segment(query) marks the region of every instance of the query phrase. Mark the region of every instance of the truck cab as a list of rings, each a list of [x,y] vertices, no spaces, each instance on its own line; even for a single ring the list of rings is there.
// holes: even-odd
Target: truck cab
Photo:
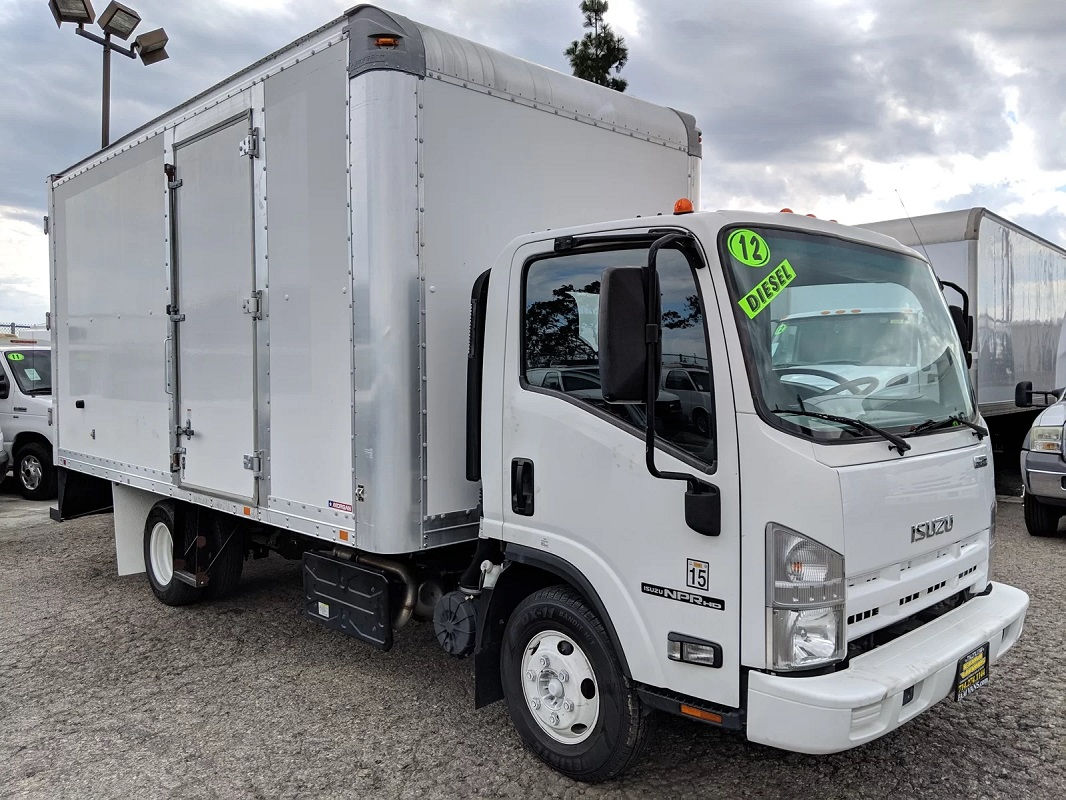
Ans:
[[[54,496],[56,484],[53,462],[53,434],[50,422],[52,403],[52,373],[50,348],[32,340],[0,339],[0,426],[5,430],[8,465],[13,471],[20,491],[26,499],[49,499]]]
[[[546,761],[573,775],[628,758],[623,743],[640,734],[634,708],[651,706],[744,732],[753,741],[811,754],[840,751],[879,737],[948,696],[965,697],[987,682],[988,670],[1020,636],[1029,597],[1021,590],[989,581],[989,556],[996,536],[991,444],[974,401],[958,329],[927,260],[886,236],[786,214],[716,212],[632,220],[521,237],[504,252],[489,276],[481,322],[480,406],[470,431],[479,455],[483,497],[482,538],[502,543],[502,558],[485,573],[485,617],[479,632],[478,696],[482,701],[503,695],[526,742]],[[699,364],[707,377],[698,407],[714,409],[706,427],[643,425],[544,381],[547,370],[571,349],[593,305],[572,295],[599,294],[596,348],[584,348],[582,371],[599,371],[599,390],[608,405],[646,409],[677,363]],[[866,320],[920,342],[887,366],[873,348],[857,347],[842,366],[836,336],[813,337],[785,363],[774,358],[784,327],[803,324],[789,310],[805,295],[830,304],[847,291],[886,318]],[[562,596],[527,591],[554,580],[570,587]]]

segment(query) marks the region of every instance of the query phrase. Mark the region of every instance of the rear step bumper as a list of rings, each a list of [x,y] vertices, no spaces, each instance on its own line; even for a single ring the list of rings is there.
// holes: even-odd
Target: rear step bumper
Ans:
[[[853,659],[848,668],[834,673],[807,678],[778,676],[752,671],[748,676],[747,739],[791,751],[820,754],[843,751],[884,735],[952,693],[959,659],[988,641],[990,660],[993,664],[1019,639],[1030,598],[1023,590],[994,582],[990,594],[973,598],[964,605],[887,644]]]

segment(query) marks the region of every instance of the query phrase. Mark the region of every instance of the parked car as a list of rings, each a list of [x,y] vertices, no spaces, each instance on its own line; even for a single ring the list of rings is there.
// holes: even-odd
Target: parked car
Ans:
[[[681,413],[686,423],[690,424],[703,436],[709,436],[713,411],[713,399],[710,373],[706,368],[687,365],[664,365],[663,376],[663,388],[678,397],[681,407]]]
[[[50,348],[30,340],[13,339],[0,342],[0,423],[6,433],[5,453],[10,467],[14,472],[20,491],[25,498],[37,500],[51,499],[56,494],[56,475],[53,463],[53,435],[50,420],[52,405],[52,373]]]
[[[1016,405],[1023,409],[1033,406],[1033,394],[1042,395],[1050,404],[1035,418],[1023,441],[1020,456],[1021,473],[1024,489],[1024,517],[1028,532],[1034,536],[1050,536],[1057,533],[1059,521],[1066,513],[1066,466],[1063,443],[1066,420],[1066,401],[1064,389],[1033,391],[1031,381],[1018,383],[1016,390]]]

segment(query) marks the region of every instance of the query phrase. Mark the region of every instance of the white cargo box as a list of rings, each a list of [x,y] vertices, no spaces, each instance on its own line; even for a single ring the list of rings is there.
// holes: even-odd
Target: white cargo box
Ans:
[[[464,478],[465,378],[471,286],[511,238],[532,230],[669,211],[679,195],[698,203],[700,136],[691,117],[526,62],[369,6],[361,6],[175,109],[49,181],[50,197],[58,464],[64,467],[380,553],[410,552],[477,536],[478,485]]]

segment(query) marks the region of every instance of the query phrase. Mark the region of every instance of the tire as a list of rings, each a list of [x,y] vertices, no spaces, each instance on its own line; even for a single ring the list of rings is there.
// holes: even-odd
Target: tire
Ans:
[[[501,679],[509,714],[525,746],[549,766],[575,780],[596,784],[620,774],[639,758],[647,739],[650,724],[649,713],[625,677],[603,623],[579,594],[565,586],[553,586],[535,592],[520,603],[507,622],[501,653]]]
[[[37,442],[32,442],[20,448],[15,454],[13,468],[21,495],[27,500],[48,500],[55,497],[56,487],[56,477],[49,448]]]
[[[1043,503],[1027,492],[1023,499],[1025,524],[1030,535],[1042,537],[1056,535],[1059,521],[1065,510],[1061,508]]]
[[[694,427],[701,436],[708,437],[710,433],[709,417],[706,410],[702,408],[697,408],[693,410],[692,419]]]
[[[153,507],[146,520],[144,535],[144,559],[146,572],[152,591],[161,602],[170,606],[182,606],[195,602],[204,595],[201,588],[188,585],[174,577],[173,555],[175,538],[179,537],[176,526],[173,503],[160,502]]]
[[[207,544],[214,562],[210,570],[206,595],[212,599],[220,599],[230,595],[237,589],[243,569],[244,557],[244,544],[243,535],[232,517],[222,514],[212,514],[207,523]]]

